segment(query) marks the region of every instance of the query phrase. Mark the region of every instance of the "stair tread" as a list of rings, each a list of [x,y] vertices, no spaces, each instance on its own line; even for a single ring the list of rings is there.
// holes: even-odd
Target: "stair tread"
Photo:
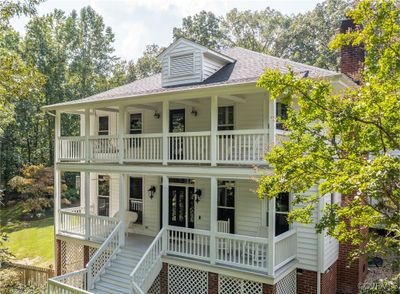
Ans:
[[[129,276],[129,274],[130,274],[132,270],[127,269],[123,268],[110,266],[111,267],[106,268],[106,272],[108,269],[108,271],[121,273],[121,274],[125,274]]]
[[[128,265],[124,263],[118,262],[120,261],[113,260],[110,265],[110,267],[117,267],[125,269],[129,271],[132,271],[134,269],[135,265]]]
[[[104,282],[111,281],[122,283],[129,283],[129,279],[114,275],[110,274],[103,274],[100,279],[106,281]]]
[[[128,286],[129,284],[128,283],[126,287],[124,286],[119,286],[112,284],[110,284],[104,281],[100,280],[101,281],[96,282],[95,287],[96,289],[100,289],[100,290],[104,289],[113,291],[113,293],[129,293],[131,292],[129,286]]]

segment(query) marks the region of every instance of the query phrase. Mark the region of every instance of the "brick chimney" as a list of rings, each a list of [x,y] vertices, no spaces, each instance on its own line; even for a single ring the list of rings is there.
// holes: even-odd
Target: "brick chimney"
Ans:
[[[342,73],[345,74],[356,82],[359,83],[361,79],[359,72],[363,65],[365,52],[363,46],[353,46],[349,45],[341,47],[341,55],[340,68]],[[347,19],[342,21],[340,29],[340,33],[345,33],[349,31],[353,31],[358,29],[358,26],[354,24],[353,19]]]

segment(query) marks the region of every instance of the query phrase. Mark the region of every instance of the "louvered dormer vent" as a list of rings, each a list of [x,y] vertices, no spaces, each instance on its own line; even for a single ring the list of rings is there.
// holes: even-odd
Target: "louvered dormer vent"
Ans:
[[[161,75],[163,87],[178,86],[198,83],[202,82],[222,68],[227,64],[234,62],[234,59],[183,38],[180,38],[163,51],[158,57],[159,61],[161,62],[162,68]]]
[[[172,77],[176,77],[188,75],[193,75],[194,73],[194,56],[193,52],[188,54],[176,56],[171,56],[170,59],[170,76]]]

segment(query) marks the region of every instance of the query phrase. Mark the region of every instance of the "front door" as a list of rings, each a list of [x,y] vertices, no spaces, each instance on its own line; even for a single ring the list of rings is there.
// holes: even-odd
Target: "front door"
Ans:
[[[170,111],[169,133],[176,133],[185,132],[185,109],[175,109]],[[184,146],[183,137],[171,137],[170,140],[170,159],[173,160],[181,160],[185,158],[183,158]]]
[[[184,227],[194,228],[194,190],[192,187],[176,186],[169,186],[169,225],[175,226]]]

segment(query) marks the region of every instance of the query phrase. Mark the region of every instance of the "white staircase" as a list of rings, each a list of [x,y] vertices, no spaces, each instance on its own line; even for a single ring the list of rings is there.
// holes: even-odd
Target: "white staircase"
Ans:
[[[145,250],[143,249],[128,247],[122,247],[116,255],[105,268],[104,272],[100,274],[100,279],[94,282],[94,289],[89,291],[96,294],[132,294],[131,279],[130,275],[131,273],[145,253]]]

